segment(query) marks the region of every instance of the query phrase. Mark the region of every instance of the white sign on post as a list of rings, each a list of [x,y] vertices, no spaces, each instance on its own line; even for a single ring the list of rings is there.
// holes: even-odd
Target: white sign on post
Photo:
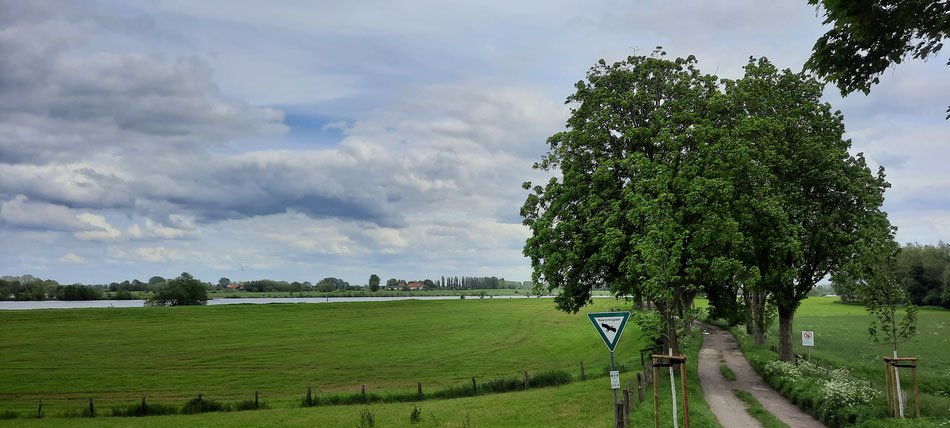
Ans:
[[[810,347],[814,347],[814,332],[812,331],[802,331],[802,346]]]
[[[610,371],[611,390],[612,389],[619,389],[621,388],[620,383],[620,376],[619,371]]]

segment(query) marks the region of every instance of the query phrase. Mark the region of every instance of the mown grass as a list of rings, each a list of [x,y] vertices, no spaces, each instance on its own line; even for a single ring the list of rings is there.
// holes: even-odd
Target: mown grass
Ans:
[[[873,387],[884,392],[884,367],[881,357],[891,354],[891,346],[873,343],[868,336],[868,329],[871,319],[862,306],[840,303],[836,297],[807,298],[797,310],[793,324],[793,352],[804,355],[809,351],[801,345],[800,330],[811,330],[815,332],[815,346],[811,351],[811,360],[823,367],[847,367],[851,375],[871,382]],[[898,346],[900,356],[918,356],[918,369],[922,415],[931,419],[912,422],[901,422],[902,426],[936,426],[934,421],[950,421],[950,338],[950,311],[931,308],[921,308],[918,315],[918,335],[908,342]],[[750,337],[741,335],[743,328],[738,326],[740,345],[750,361],[764,361],[777,359],[777,354],[771,351],[772,346],[778,347],[778,324],[777,320],[767,334],[766,345],[755,347]],[[886,413],[886,401],[882,399],[875,404],[875,413],[881,415]],[[912,395],[911,385],[905,381],[902,386]],[[910,372],[902,373],[902,379],[910,379]],[[867,422],[865,426],[886,426],[871,422]],[[814,398],[802,397],[800,401],[809,402]],[[884,422],[898,423],[892,420]]]
[[[720,371],[723,377],[728,381],[735,381],[736,377],[734,373],[727,365],[723,364],[724,365],[720,365]]]
[[[789,428],[789,425],[782,422],[772,414],[765,409],[751,394],[745,391],[734,389],[733,392],[739,399],[746,403],[746,409],[748,413],[762,424],[764,428]]]
[[[583,313],[571,315],[556,311],[550,299],[468,299],[464,300],[339,303],[330,305],[290,304],[154,308],[118,308],[16,311],[0,311],[0,325],[4,326],[0,342],[0,412],[11,411],[23,415],[35,414],[38,399],[44,398],[44,415],[59,416],[93,397],[101,410],[132,406],[146,396],[149,403],[179,406],[202,392],[207,399],[230,403],[246,399],[256,391],[274,408],[297,406],[310,386],[317,396],[355,394],[363,384],[369,394],[416,394],[416,382],[421,382],[427,397],[447,388],[470,384],[473,376],[481,386],[492,379],[515,377],[527,369],[532,375],[549,370],[563,370],[579,378],[579,363],[584,360],[588,376],[609,362],[609,354]],[[638,349],[644,347],[637,328],[627,329],[616,353],[619,364],[639,365]],[[613,299],[597,299],[589,311],[601,311],[620,305]]]
[[[311,407],[278,408],[245,412],[210,413],[136,418],[133,422],[126,418],[64,419],[17,419],[18,426],[57,427],[115,427],[119,426],[166,427],[190,426],[219,427],[302,426],[360,426],[361,416],[372,415],[376,427],[607,427],[613,424],[613,401],[608,379],[603,377],[590,378],[586,381],[576,381],[559,386],[463,398],[405,403],[382,403]],[[694,427],[720,427],[704,402],[696,370],[697,358],[701,337],[696,337],[687,349],[689,397],[691,422]],[[631,414],[631,427],[653,426],[653,393],[647,387],[644,402],[634,402]],[[661,375],[659,409],[662,426],[671,426],[672,406],[668,378]],[[626,386],[629,380],[635,380],[635,372],[622,373],[621,384]],[[409,419],[416,408],[419,412],[419,423],[414,423]],[[680,416],[682,411],[682,400],[678,396]],[[677,370],[676,387],[680,385]]]

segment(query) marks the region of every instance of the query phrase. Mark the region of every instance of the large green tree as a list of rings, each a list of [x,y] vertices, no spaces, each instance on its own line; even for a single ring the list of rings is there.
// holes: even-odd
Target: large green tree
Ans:
[[[721,154],[729,151],[721,122],[722,99],[716,76],[701,74],[693,57],[669,60],[659,50],[649,57],[633,56],[611,65],[600,60],[576,86],[576,92],[566,100],[574,106],[565,131],[548,138],[550,150],[534,168],[556,173],[544,186],[523,185],[531,191],[520,212],[531,231],[523,252],[531,260],[534,284],[545,284],[549,290],[563,288],[555,299],[558,309],[574,313],[590,301],[592,288],[608,287],[617,297],[641,294],[655,303],[664,323],[666,345],[678,353],[677,326],[701,286],[737,264],[728,255],[727,247],[735,241],[738,225],[730,216],[729,203],[733,189],[722,173],[729,168],[728,159]]]
[[[846,265],[863,247],[862,236],[886,233],[890,226],[881,210],[884,190],[889,187],[880,168],[876,175],[869,170],[862,154],[852,156],[849,152],[852,142],[843,138],[844,128],[842,115],[820,100],[824,85],[806,74],[780,70],[763,58],[758,60],[750,59],[742,79],[727,83],[726,90],[729,99],[732,135],[744,152],[735,168],[738,187],[743,189],[737,205],[743,237],[748,246],[742,258],[747,265],[756,269],[759,276],[752,290],[766,295],[778,308],[780,359],[791,360],[791,333],[795,310],[818,281]],[[763,320],[756,319],[757,331]],[[764,300],[756,302],[762,310]]]
[[[167,281],[164,287],[154,296],[144,303],[148,306],[173,306],[196,305],[205,305],[208,299],[205,285],[188,273],[184,272],[179,277]]]
[[[831,28],[817,40],[806,66],[836,84],[844,95],[858,90],[868,93],[872,85],[879,82],[879,76],[893,64],[899,64],[908,56],[917,59],[925,59],[935,54],[942,48],[944,39],[950,38],[950,2],[943,0],[872,0],[866,1],[808,0],[809,4],[820,5],[824,12],[824,24],[831,24]]]
[[[380,286],[380,281],[381,281],[379,276],[375,274],[372,274],[369,279],[369,280],[368,284],[370,291],[375,292],[379,290]]]

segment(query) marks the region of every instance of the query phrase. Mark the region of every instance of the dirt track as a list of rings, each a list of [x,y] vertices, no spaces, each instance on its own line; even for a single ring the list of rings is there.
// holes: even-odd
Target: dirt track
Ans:
[[[761,424],[746,412],[744,403],[733,394],[732,389],[738,389],[749,392],[761,403],[763,407],[783,422],[794,428],[821,428],[825,426],[801,410],[768,386],[755,372],[742,353],[734,337],[729,332],[710,325],[700,324],[701,328],[705,329],[710,334],[705,334],[702,346],[699,353],[698,370],[705,400],[722,426],[729,428],[762,427]],[[718,369],[721,364],[726,364],[735,373],[736,381],[726,381]]]

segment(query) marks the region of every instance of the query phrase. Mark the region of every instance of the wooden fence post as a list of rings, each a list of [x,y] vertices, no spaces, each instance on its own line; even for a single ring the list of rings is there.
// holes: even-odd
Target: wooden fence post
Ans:
[[[259,391],[255,390],[255,409],[259,409],[259,399],[258,392]]]
[[[623,389],[623,419],[625,427],[630,425],[630,412],[631,408],[630,401],[630,389]]]
[[[421,382],[419,382],[417,386],[418,386],[417,396],[417,400],[420,401],[423,399],[422,386]]]
[[[473,395],[477,395],[477,386],[476,379],[474,376],[472,379],[473,391]]]
[[[529,387],[529,378],[528,371],[524,371],[525,382],[525,386],[524,388],[526,391]]]
[[[142,397],[142,403],[141,405],[142,415],[145,416],[148,414],[147,412],[146,397]]]
[[[90,417],[95,417],[94,401],[91,397],[89,400],[89,405]]]
[[[37,415],[37,418],[41,418],[42,416],[42,409],[43,401],[41,397],[39,400]]]
[[[361,386],[361,392],[362,402],[365,403],[366,403],[365,384],[364,384],[362,385]]]
[[[683,408],[685,428],[689,428],[690,426],[689,412],[688,397],[687,382],[686,369],[685,356],[681,365],[680,365],[683,400]]]
[[[312,406],[312,387],[308,387],[306,399],[307,403],[308,406]]]
[[[913,372],[914,392],[915,403],[916,411],[916,417],[919,418],[921,417],[920,410],[919,402],[918,387],[917,373],[916,364],[915,360],[912,368]]]
[[[623,411],[623,403],[618,403],[617,402],[615,410],[617,416],[622,415]],[[625,427],[624,423],[624,419],[622,417],[618,417],[616,421],[616,427],[621,428]]]
[[[641,402],[645,401],[644,400],[643,390],[642,385],[642,377],[643,379],[642,373],[638,372],[637,375],[637,386],[638,400]]]
[[[585,372],[584,369],[584,365],[583,361],[580,362],[581,376],[581,381],[586,380]]]

